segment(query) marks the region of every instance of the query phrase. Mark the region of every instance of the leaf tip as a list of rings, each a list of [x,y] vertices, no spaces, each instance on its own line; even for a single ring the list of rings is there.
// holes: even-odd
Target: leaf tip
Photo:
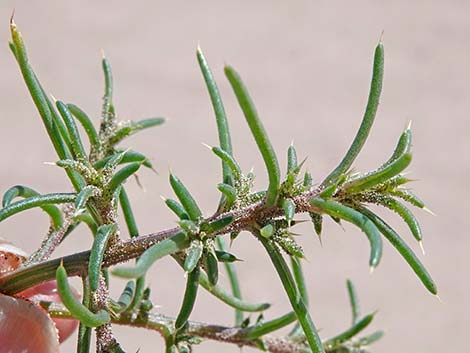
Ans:
[[[421,208],[423,209],[422,210],[434,216],[436,216],[436,214],[431,210],[425,206]]]
[[[207,148],[212,151],[213,149],[214,148],[209,145],[205,143],[201,142],[201,144]]]
[[[423,244],[423,243],[421,240],[417,243],[419,243],[419,246],[423,255],[425,255],[425,250]]]

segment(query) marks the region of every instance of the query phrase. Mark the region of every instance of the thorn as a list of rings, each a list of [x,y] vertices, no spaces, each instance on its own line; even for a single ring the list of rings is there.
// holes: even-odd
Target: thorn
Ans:
[[[421,209],[424,211],[434,216],[436,216],[436,214],[425,206]]]
[[[307,222],[311,222],[308,220],[299,220],[293,219],[292,221],[294,222],[293,226],[303,223]]]
[[[425,250],[423,244],[423,243],[421,240],[418,242],[423,255],[425,255]]]
[[[200,45],[200,41],[198,39],[197,44],[197,52],[203,53],[202,52],[202,50]]]
[[[290,144],[291,147],[295,146],[294,145],[294,140],[292,140]]]
[[[140,179],[137,173],[135,173],[134,176],[135,179],[137,184],[141,189],[144,192],[146,192],[146,190],[142,183],[141,184]]]
[[[10,26],[12,27],[16,27],[16,25],[14,21],[15,11],[15,9],[13,9],[12,12],[10,19]]]
[[[369,271],[370,269],[370,274],[374,274],[373,273],[375,269],[375,267],[374,266],[370,266]]]
[[[209,145],[205,143],[201,142],[203,146],[207,147],[208,149],[212,151],[212,149],[212,148],[214,148]]]
[[[439,302],[443,303],[442,299],[441,298],[438,294],[433,295],[438,299]]]
[[[318,234],[317,236],[321,247],[323,248],[323,245],[322,238],[321,234]]]
[[[107,58],[106,57],[104,49],[101,48],[100,50],[101,54],[103,60]]]
[[[53,94],[50,94],[50,96],[54,103],[55,105],[57,102],[57,100]]]
[[[165,203],[167,199],[168,198],[166,198],[162,195],[160,195],[160,197]]]
[[[384,32],[384,30],[382,30],[379,41],[379,44],[383,44]]]
[[[408,124],[405,130],[411,130],[412,121],[411,119],[408,123]]]
[[[57,166],[56,162],[43,162],[44,165],[55,166]]]
[[[80,210],[75,211],[72,216],[72,219],[74,219],[81,215],[84,211],[84,209],[80,209]]]

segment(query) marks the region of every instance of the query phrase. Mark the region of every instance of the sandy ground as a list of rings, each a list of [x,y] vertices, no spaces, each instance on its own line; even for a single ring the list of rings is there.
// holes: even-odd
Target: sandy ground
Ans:
[[[466,1],[253,1],[249,2],[203,1],[125,1],[103,2],[21,1],[3,0],[0,4],[0,100],[2,168],[0,191],[16,184],[27,184],[43,192],[70,190],[62,172],[42,163],[56,159],[8,49],[8,22],[12,9],[16,8],[16,21],[25,36],[32,62],[47,90],[62,100],[78,104],[97,120],[102,96],[101,48],[110,59],[115,73],[115,103],[120,118],[133,119],[162,115],[169,118],[168,124],[125,143],[151,156],[160,175],[145,171],[140,174],[146,193],[130,182],[129,189],[143,235],[175,224],[175,219],[163,205],[158,195],[172,196],[167,179],[169,167],[187,183],[208,215],[213,211],[218,198],[215,186],[220,178],[219,163],[200,143],[216,144],[217,140],[211,106],[194,56],[197,43],[201,44],[220,84],[230,120],[236,155],[245,170],[255,167],[259,189],[267,182],[262,162],[223,73],[224,62],[235,66],[246,81],[284,166],[286,149],[293,139],[300,155],[309,157],[307,164],[317,182],[335,166],[348,146],[361,119],[369,85],[373,50],[381,32],[385,30],[386,72],[382,102],[374,129],[355,167],[360,171],[370,170],[388,157],[402,129],[412,119],[414,135],[414,158],[411,177],[419,180],[412,186],[438,216],[418,212],[424,232],[427,255],[422,259],[438,283],[442,303],[428,294],[405,263],[387,243],[382,265],[370,276],[367,265],[368,243],[360,232],[346,224],[346,232],[332,223],[325,224],[324,244],[321,248],[308,223],[299,228],[308,260],[305,269],[312,300],[311,311],[323,338],[346,328],[350,320],[344,281],[351,277],[358,287],[364,313],[379,309],[373,328],[385,329],[387,336],[373,347],[372,352],[465,352],[470,350],[464,335],[468,331],[470,310],[467,297],[470,242],[468,238],[468,177],[470,173],[468,131],[470,3]],[[262,248],[247,234],[243,234],[232,250],[245,261],[238,266],[245,296],[252,301],[268,300],[275,304],[265,315],[268,319],[289,310],[286,298]],[[179,306],[184,280],[182,272],[168,259],[154,268],[148,278],[153,287],[152,298],[162,312],[174,316]],[[48,223],[40,211],[31,211],[0,224],[0,234],[30,251],[39,245]],[[156,352],[164,350],[158,333],[116,327],[117,336],[128,352]],[[231,325],[233,312],[202,292],[193,319]],[[90,236],[83,227],[59,249],[57,256],[90,247]],[[209,342],[195,348],[196,352],[239,352],[238,348]],[[417,244],[395,215],[386,216],[418,252]],[[63,346],[62,352],[73,352],[75,343],[72,339]],[[123,286],[120,281],[111,288],[116,295]]]

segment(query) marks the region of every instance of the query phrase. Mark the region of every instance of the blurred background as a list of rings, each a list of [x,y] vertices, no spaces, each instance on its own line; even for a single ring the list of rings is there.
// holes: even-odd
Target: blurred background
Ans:
[[[468,332],[470,310],[467,297],[470,241],[467,237],[469,208],[467,178],[470,173],[468,131],[470,3],[466,1],[237,1],[79,1],[22,1],[4,0],[0,2],[0,100],[2,168],[0,186],[2,192],[14,184],[26,184],[44,193],[71,190],[63,172],[42,163],[57,160],[8,48],[9,18],[15,8],[15,21],[24,35],[32,63],[47,90],[59,99],[79,105],[98,121],[103,85],[100,58],[103,49],[113,66],[115,85],[115,105],[120,119],[137,119],[155,116],[168,117],[168,124],[127,140],[124,144],[151,156],[159,175],[144,170],[140,175],[145,192],[130,181],[128,187],[142,235],[175,225],[175,218],[161,200],[159,195],[172,196],[168,181],[168,169],[174,171],[194,193],[207,215],[213,212],[219,197],[215,186],[220,180],[219,162],[200,142],[216,145],[217,138],[212,109],[194,54],[199,41],[219,83],[232,129],[234,151],[245,172],[253,167],[257,175],[256,188],[263,189],[267,180],[263,163],[222,70],[226,62],[236,67],[246,82],[285,169],[285,150],[293,139],[300,158],[308,156],[306,165],[318,182],[341,160],[362,118],[370,82],[373,50],[383,30],[386,56],[384,89],[377,119],[367,144],[354,167],[359,171],[369,171],[389,157],[397,139],[409,120],[413,120],[414,154],[410,177],[417,180],[412,187],[438,216],[416,211],[424,231],[425,257],[419,255],[437,282],[442,303],[428,293],[404,261],[387,242],[381,266],[370,276],[368,268],[368,242],[361,232],[345,223],[344,230],[327,220],[321,247],[308,222],[297,228],[308,259],[304,266],[311,296],[311,312],[324,339],[348,327],[351,318],[344,281],[350,277],[357,286],[364,313],[379,310],[372,328],[385,330],[386,336],[370,350],[382,353],[468,351],[468,342],[463,334]],[[246,261],[237,264],[244,296],[250,301],[271,301],[274,305],[264,315],[268,319],[290,310],[279,280],[261,246],[248,234],[242,234],[231,250]],[[162,313],[175,316],[179,307],[185,280],[182,272],[172,260],[162,260],[147,277],[153,289],[152,299]],[[29,252],[37,247],[46,231],[48,220],[39,210],[32,210],[1,223],[0,236],[15,242]],[[163,343],[158,333],[116,326],[117,337],[128,352],[163,352]],[[192,319],[230,325],[233,321],[233,311],[201,290]],[[57,256],[89,248],[92,239],[83,226],[58,249]],[[195,352],[239,352],[237,347],[208,342],[196,347]],[[418,253],[419,248],[396,215],[388,212],[386,217]],[[62,348],[62,352],[74,352],[75,341],[72,337]],[[116,280],[111,289],[116,296],[121,290],[124,282]]]

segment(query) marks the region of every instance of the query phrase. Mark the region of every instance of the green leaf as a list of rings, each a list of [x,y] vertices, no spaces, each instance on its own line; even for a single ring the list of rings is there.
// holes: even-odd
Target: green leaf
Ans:
[[[292,271],[297,287],[307,309],[309,306],[309,300],[307,288],[305,279],[302,268],[301,262],[298,258],[291,256],[291,263]],[[291,331],[289,334],[289,337],[295,337],[302,334],[303,331],[299,323],[296,323],[295,327]]]
[[[93,166],[96,170],[104,168],[107,163],[112,159],[115,158],[122,153],[125,153],[121,157],[118,164],[123,164],[133,162],[139,162],[143,165],[148,168],[153,169],[153,166],[149,159],[144,155],[136,151],[128,149],[124,151],[118,151],[117,154],[107,156],[93,164]]]
[[[398,201],[390,197],[383,196],[377,199],[377,203],[395,212],[405,221],[414,237],[418,242],[422,242],[422,232],[418,221],[411,211],[404,205]]]
[[[57,101],[56,104],[58,110],[62,117],[67,129],[70,139],[70,143],[72,151],[77,160],[87,160],[87,155],[83,146],[79,132],[72,115],[65,104],[61,101]]]
[[[288,149],[287,158],[287,174],[291,174],[295,173],[296,170],[298,165],[297,156],[297,154],[295,148],[293,144],[291,144]]]
[[[186,286],[183,301],[178,315],[175,321],[175,328],[177,331],[183,328],[187,322],[192,311],[196,300],[198,287],[199,287],[199,281],[200,269],[197,265],[187,276]]]
[[[238,261],[242,261],[239,259],[234,255],[226,251],[219,250],[215,250],[215,252],[217,259],[219,262],[230,263]]]
[[[7,190],[3,196],[2,205],[4,208],[10,205],[13,199],[17,197],[28,198],[37,196],[41,196],[38,192],[28,187],[20,185],[16,185]],[[50,216],[52,225],[55,230],[59,229],[63,223],[63,219],[61,210],[57,206],[51,205],[45,205],[40,208]]]
[[[272,242],[259,235],[258,238],[264,246],[270,257],[273,264],[277,271],[283,285],[292,307],[296,314],[299,322],[305,334],[306,339],[313,353],[325,353],[322,343],[317,331],[303,300],[301,297],[291,273],[284,259],[277,249],[273,246]]]
[[[292,226],[291,225],[291,223],[295,214],[296,206],[293,200],[289,198],[286,198],[282,200],[282,207],[284,211],[285,216],[288,223],[288,227]]]
[[[203,245],[201,241],[196,239],[191,242],[191,244],[186,253],[186,257],[185,259],[183,268],[187,273],[191,272],[197,267],[203,253]]]
[[[150,267],[158,260],[165,256],[173,254],[186,248],[190,245],[189,237],[182,231],[154,245],[145,251],[138,260],[135,267],[126,267],[124,266],[113,269],[112,273],[118,277],[127,278],[137,278],[143,276]]]
[[[217,258],[213,250],[214,249],[208,249],[205,253],[205,268],[209,282],[212,286],[216,285],[218,281],[218,263]]]
[[[128,229],[129,234],[131,238],[135,237],[139,235],[139,233],[137,225],[134,214],[133,213],[130,202],[126,192],[124,188],[122,188],[120,192],[120,202],[121,208],[123,212],[125,222]]]
[[[177,197],[183,206],[190,219],[194,221],[198,221],[202,214],[196,202],[188,190],[184,185],[180,179],[170,173],[170,184]]]
[[[197,47],[197,59],[206,84],[215,114],[220,145],[221,149],[229,155],[232,155],[232,149],[231,140],[228,122],[223,104],[217,85],[204,55],[200,47]],[[222,161],[223,182],[233,186],[232,174],[230,168],[225,160]]]
[[[372,77],[368,101],[362,122],[356,135],[352,143],[343,159],[340,163],[325,179],[322,184],[327,185],[349,170],[352,164],[360,152],[368,136],[375,118],[379,103],[382,88],[384,69],[384,50],[382,42],[380,41],[375,50]]]
[[[225,66],[225,73],[231,85],[251,131],[264,160],[268,172],[269,180],[269,185],[267,190],[265,203],[267,207],[273,206],[276,203],[278,196],[280,184],[280,173],[279,164],[274,150],[272,146],[262,123],[258,116],[258,114],[249,94],[238,73],[231,66]]]
[[[233,297],[239,300],[242,298],[240,286],[238,278],[235,267],[232,263],[228,262],[224,262],[224,266],[227,273],[232,291]],[[216,236],[216,243],[219,249],[219,253],[216,249],[216,254],[219,261],[221,261],[221,257],[218,256],[221,251],[226,253],[226,249],[225,242],[222,236]],[[235,326],[240,326],[244,320],[243,311],[236,309],[235,312]]]
[[[400,253],[410,266],[426,288],[430,292],[435,295],[437,294],[437,288],[432,278],[418,258],[399,235],[382,219],[371,211],[364,207],[359,210],[371,220],[385,237],[396,249]]]
[[[367,218],[366,216],[351,208],[343,205],[335,201],[325,200],[318,198],[314,198],[309,201],[311,205],[320,209],[324,212],[331,216],[340,218],[354,224],[362,230],[367,236],[369,240],[371,249],[370,253],[369,264],[372,270],[378,265],[380,261],[382,253],[382,242],[379,231],[372,221]]]
[[[52,193],[48,194],[40,195],[29,197],[23,200],[12,203],[5,207],[0,210],[0,222],[11,216],[20,212],[36,207],[42,207],[53,204],[73,203],[76,198],[76,193]]]
[[[111,236],[115,234],[116,230],[116,225],[112,224],[99,226],[91,249],[88,268],[88,272],[91,291],[95,292],[98,288],[99,284],[99,279],[101,275],[101,267],[105,250],[106,250],[108,241]]]
[[[360,314],[359,301],[354,285],[351,280],[347,279],[347,283],[346,281],[348,293],[351,308],[352,316],[352,324],[355,324]]]
[[[157,117],[155,118],[151,118],[145,119],[138,121],[132,121],[126,124],[122,127],[115,131],[109,139],[109,143],[113,146],[117,144],[123,140],[123,139],[135,134],[145,129],[161,125],[165,122],[165,119],[161,117]]]
[[[133,162],[120,169],[120,170],[115,173],[109,182],[107,186],[107,191],[111,194],[139,169],[142,164],[139,162]]]
[[[378,169],[365,175],[351,181],[344,185],[344,189],[347,193],[351,194],[358,193],[365,190],[369,189],[386,181],[392,178],[400,173],[411,163],[412,157],[411,153],[406,153],[386,166]]]
[[[335,347],[347,341],[355,336],[369,326],[372,321],[374,317],[374,313],[366,316],[358,321],[348,329],[334,337],[326,341],[325,344],[326,347]]]
[[[69,310],[72,315],[85,325],[89,327],[95,327],[100,326],[110,321],[110,317],[108,312],[104,310],[94,313],[77,300],[69,285],[66,271],[63,265],[60,265],[57,269],[56,274],[57,288],[63,303],[65,307]]]
[[[241,311],[250,312],[256,312],[263,311],[267,309],[271,306],[269,303],[250,303],[242,299],[228,293],[218,285],[211,285],[207,276],[203,271],[200,274],[199,282],[203,288],[226,304],[232,307]]]
[[[296,313],[292,311],[279,317],[269,321],[264,322],[253,327],[249,327],[245,330],[247,331],[246,337],[249,339],[254,339],[278,330],[294,322],[297,318]]]
[[[100,189],[92,185],[87,185],[79,192],[75,201],[75,216],[85,211],[86,211],[86,206],[89,199],[100,194]]]
[[[221,192],[222,192],[226,199],[225,203],[227,208],[231,207],[235,201],[237,197],[237,189],[232,186],[228,184],[222,183],[217,184],[217,189]]]
[[[210,233],[215,233],[220,231],[229,226],[234,220],[234,216],[230,215],[226,216],[224,216],[217,219],[209,223],[207,231]]]
[[[131,280],[132,281],[128,281],[126,285],[117,302],[119,308],[116,313],[122,313],[126,311],[130,306],[132,302],[134,296],[135,290],[135,282]]]
[[[93,148],[98,149],[100,145],[98,134],[91,120],[85,112],[77,106],[73,104],[67,104],[67,107],[70,112],[80,123],[84,129],[88,137],[90,144]]]
[[[242,173],[240,167],[232,155],[222,149],[218,147],[209,147],[214,154],[220,158],[229,169],[230,171],[230,175],[229,179],[230,181],[232,177],[232,173],[235,179],[240,179]],[[233,185],[233,182],[229,183],[226,184]],[[229,177],[225,176],[224,179],[225,180]]]
[[[183,219],[189,220],[189,217],[182,205],[176,201],[177,200],[163,198],[164,201],[167,206],[177,215],[180,220],[185,220]]]
[[[104,79],[104,89],[103,106],[103,110],[102,115],[103,119],[102,124],[107,126],[111,120],[114,119],[113,94],[113,74],[111,70],[111,66],[107,58],[103,54],[103,58],[101,61],[101,65],[103,69]]]

